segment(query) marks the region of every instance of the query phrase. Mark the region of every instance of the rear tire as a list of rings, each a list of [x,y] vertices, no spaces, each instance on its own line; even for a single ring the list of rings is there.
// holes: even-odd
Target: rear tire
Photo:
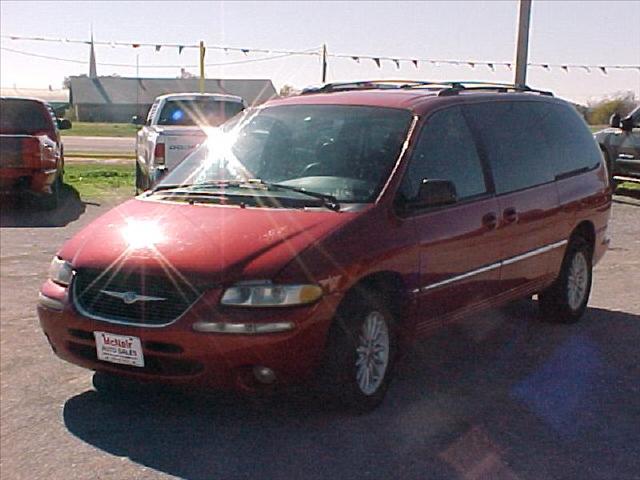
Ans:
[[[614,166],[607,151],[602,146],[601,149],[602,155],[606,165],[609,178],[609,183],[614,193],[619,183],[615,180],[613,168]]]
[[[142,187],[142,177],[143,177],[141,168],[137,160],[136,159],[135,181],[135,194],[138,195],[144,191]]]
[[[543,320],[555,323],[574,323],[578,321],[585,311],[589,298],[592,282],[592,251],[587,241],[580,237],[576,237],[570,243],[564,257],[559,277],[548,289],[539,294],[538,301],[541,315]]]
[[[54,210],[58,208],[63,187],[63,181],[61,172],[59,172],[51,186],[51,193],[46,195],[42,197],[40,202],[41,206],[44,210]]]
[[[321,375],[321,389],[326,391],[344,407],[358,413],[363,413],[373,410],[382,403],[390,382],[397,353],[397,336],[395,321],[389,310],[376,293],[365,291],[351,294],[341,306],[329,331],[324,363]]]

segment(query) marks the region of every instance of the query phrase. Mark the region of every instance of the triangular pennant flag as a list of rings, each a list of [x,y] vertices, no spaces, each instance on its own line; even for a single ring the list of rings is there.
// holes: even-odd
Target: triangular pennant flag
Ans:
[[[468,64],[471,68],[475,68],[475,63],[473,62],[468,62]]]
[[[160,51],[161,47],[161,45],[157,45],[155,46],[155,50],[156,52]]]
[[[604,75],[607,75],[606,67],[602,66],[599,67],[599,68]]]
[[[248,49],[241,49],[242,52],[246,55],[248,54],[250,50]]]
[[[181,54],[184,48],[185,47],[181,45],[179,46],[178,47],[178,53]]]
[[[381,65],[380,64],[380,59],[378,58],[374,58],[372,59],[376,64],[379,69]]]
[[[395,64],[397,69],[401,68],[400,67],[400,63],[398,59],[392,59],[392,60]]]
[[[139,48],[140,46],[140,44],[132,44],[132,47],[135,48]]]
[[[541,65],[544,69],[549,71],[550,70],[550,66],[548,64],[544,64],[542,65]]]
[[[586,70],[589,73],[591,73],[591,68],[590,70],[589,66],[582,66],[582,68]]]
[[[506,65],[509,71],[513,70],[512,69],[512,65],[511,63],[507,63]]]
[[[562,65],[561,67],[564,71],[568,73],[569,70],[567,65]]]
[[[412,62],[416,69],[418,68],[418,60],[412,60]]]
[[[487,63],[488,69],[489,67],[491,71],[495,71],[495,68],[493,63]]]
[[[360,63],[360,58],[356,56],[352,56],[351,59],[358,63]]]

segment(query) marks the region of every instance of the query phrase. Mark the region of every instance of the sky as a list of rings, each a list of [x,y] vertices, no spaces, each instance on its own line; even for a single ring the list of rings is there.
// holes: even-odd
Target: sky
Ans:
[[[318,52],[325,43],[329,54],[498,62],[514,62],[515,52],[518,1],[502,1],[324,2],[227,2],[150,1],[133,2],[105,1],[1,1],[0,5],[0,31],[3,36],[35,36],[84,40],[89,38],[92,27],[95,41],[139,43],[197,44],[201,39],[207,45],[297,51],[312,50]],[[529,46],[529,61],[538,63],[592,65],[640,65],[640,1],[569,1],[533,0]],[[89,46],[69,43],[48,43],[2,38],[0,42],[0,83],[3,87],[38,88],[60,88],[66,76],[88,73]],[[417,69],[409,62],[402,62],[399,69],[392,61],[382,60],[380,68],[369,59],[335,58],[328,56],[327,81],[374,79],[471,80],[513,82],[514,73],[501,65],[492,70],[485,66],[451,66],[421,62]],[[527,79],[529,86],[553,91],[557,96],[581,103],[624,91],[633,91],[640,100],[640,71],[596,71],[529,68]],[[178,77],[181,65],[197,75],[198,49],[161,48],[157,53],[154,47],[115,47],[95,46],[99,75],[136,76],[136,60],[142,77]],[[322,83],[320,55],[292,56],[263,61],[206,67],[207,78],[269,78],[278,89],[286,83],[298,88]],[[255,60],[276,54],[215,51],[210,48],[206,54],[206,63],[217,64]],[[7,49],[86,62],[77,63],[26,56]],[[130,67],[104,66],[99,63],[120,63]],[[168,64],[172,68],[148,68]]]

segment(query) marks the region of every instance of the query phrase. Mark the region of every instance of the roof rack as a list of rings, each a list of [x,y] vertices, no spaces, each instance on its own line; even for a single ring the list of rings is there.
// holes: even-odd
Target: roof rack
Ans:
[[[500,93],[517,92],[537,93],[541,95],[549,96],[553,96],[552,92],[541,90],[533,89],[525,85],[519,85],[504,83],[469,81],[433,81],[399,80],[372,80],[345,82],[328,83],[321,86],[311,87],[306,88],[300,93],[304,95],[308,94],[325,93],[354,90],[393,89],[425,89],[437,91],[439,96],[445,96],[456,95],[462,92],[477,91],[491,91]]]

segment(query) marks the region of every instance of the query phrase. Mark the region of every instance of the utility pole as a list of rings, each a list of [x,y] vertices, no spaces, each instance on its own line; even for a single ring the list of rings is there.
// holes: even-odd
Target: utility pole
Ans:
[[[205,49],[204,42],[200,41],[199,49],[200,67],[200,74],[199,85],[200,93],[204,93],[205,89],[205,70],[204,65],[205,53]]]
[[[136,115],[138,116],[140,115],[139,100],[140,83],[139,68],[139,54],[136,54]]]
[[[529,30],[531,6],[532,0],[519,0],[519,15],[516,54],[515,83],[518,86],[526,86],[526,80],[528,56],[528,50]]]
[[[323,44],[322,49],[322,84],[326,83],[327,62],[327,49],[326,44]]]

